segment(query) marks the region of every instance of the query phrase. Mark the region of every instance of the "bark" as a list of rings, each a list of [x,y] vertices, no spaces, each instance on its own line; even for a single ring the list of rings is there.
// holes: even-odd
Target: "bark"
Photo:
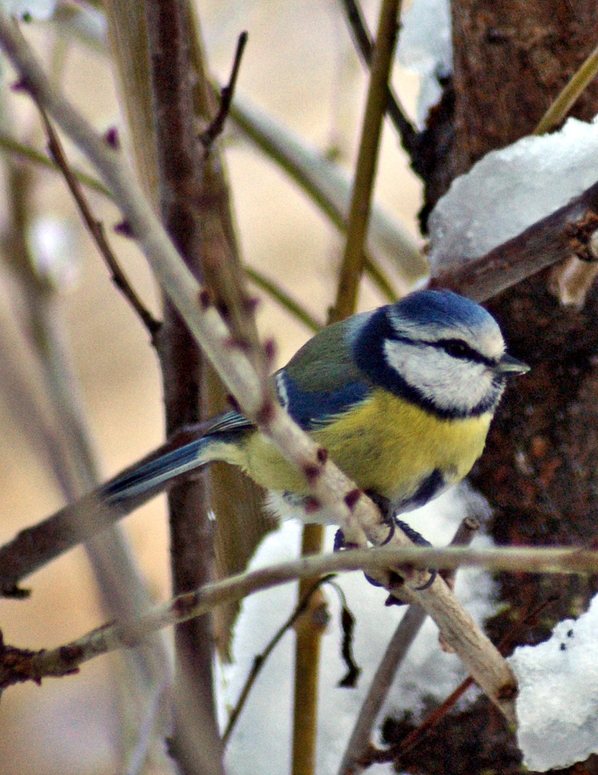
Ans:
[[[492,299],[486,306],[498,318],[512,354],[532,365],[532,371],[509,389],[491,429],[485,453],[473,471],[472,482],[488,498],[494,510],[492,533],[498,544],[591,545],[595,531],[594,515],[598,506],[598,411],[595,404],[598,385],[598,291],[591,289],[582,310],[563,308],[549,290],[550,270],[544,270]],[[455,0],[452,6],[454,73],[445,93],[444,112],[431,115],[429,140],[433,145],[440,136],[442,144],[426,149],[430,162],[426,184],[426,212],[457,175],[463,173],[490,150],[502,147],[531,132],[554,98],[594,47],[598,25],[598,6],[588,0],[546,3],[541,0]],[[522,772],[513,737],[486,701],[480,701],[474,711],[454,714],[438,729],[396,766],[401,770],[434,773]],[[488,625],[495,643],[516,628],[535,607],[556,597],[538,618],[522,629],[517,641],[529,643],[545,639],[557,619],[579,614],[598,586],[596,577],[502,574],[498,580],[502,611]],[[592,83],[569,114],[587,121],[598,112],[598,83]],[[576,771],[595,772],[594,758]]]
[[[201,157],[194,124],[189,50],[184,3],[180,0],[146,0],[148,42],[158,173],[159,203],[162,220],[186,264],[199,279],[202,272],[201,194]],[[203,615],[175,627],[176,671],[174,693],[174,728],[169,751],[184,775],[221,775],[223,768],[212,683],[213,641],[210,615]],[[172,586],[174,595],[192,590],[212,579],[213,553],[212,531],[208,515],[208,494],[205,476],[201,476],[174,486],[169,493]],[[163,323],[157,342],[163,379],[167,437],[203,417],[201,400],[204,372],[203,358],[193,338],[169,300],[165,297]]]

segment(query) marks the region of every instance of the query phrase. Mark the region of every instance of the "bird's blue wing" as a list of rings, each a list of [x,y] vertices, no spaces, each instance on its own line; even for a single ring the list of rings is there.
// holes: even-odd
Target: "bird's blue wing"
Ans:
[[[292,418],[306,431],[326,424],[345,412],[352,406],[361,402],[368,396],[372,388],[371,383],[365,380],[352,379],[336,386],[321,390],[306,390],[301,388],[285,368],[276,373],[276,386],[279,399]]]
[[[367,375],[357,367],[352,349],[353,329],[363,324],[369,319],[370,313],[362,313],[349,320],[336,323],[324,329],[301,348],[286,366],[275,375],[276,387],[280,402],[303,429],[308,430],[326,424],[366,398],[374,386]]]
[[[216,416],[206,431],[205,436],[211,436],[219,434],[237,433],[238,432],[248,430],[256,426],[237,411],[232,410]]]
[[[366,398],[371,388],[371,383],[364,380],[354,380],[335,387],[328,386],[323,390],[304,390],[290,377],[286,369],[282,369],[275,374],[275,387],[280,402],[299,426],[305,430],[309,430],[327,423],[336,416],[340,415],[350,407]],[[216,417],[205,433],[206,437],[235,435],[251,429],[255,427],[247,418],[235,411],[229,411]]]

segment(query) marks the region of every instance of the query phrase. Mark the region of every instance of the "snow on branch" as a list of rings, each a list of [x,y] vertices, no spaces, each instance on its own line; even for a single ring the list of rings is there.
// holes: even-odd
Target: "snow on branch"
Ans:
[[[428,255],[434,276],[433,285],[459,291],[480,303],[544,268],[573,257],[584,262],[581,267],[587,275],[588,264],[598,260],[594,236],[598,226],[598,125],[570,118],[559,132],[540,137],[525,137],[504,148],[488,153],[465,174],[455,179],[430,216],[430,249]],[[566,303],[583,303],[583,294],[578,292],[572,300],[560,292],[561,299]],[[589,265],[589,284],[597,268]]]

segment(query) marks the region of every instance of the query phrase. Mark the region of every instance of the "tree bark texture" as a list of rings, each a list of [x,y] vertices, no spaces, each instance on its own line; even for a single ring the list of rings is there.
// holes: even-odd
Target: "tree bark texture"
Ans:
[[[495,297],[486,305],[499,321],[512,354],[531,364],[533,370],[510,387],[492,425],[485,452],[472,473],[473,484],[489,499],[494,511],[492,533],[498,544],[558,544],[588,546],[594,541],[598,491],[598,291],[592,287],[582,310],[562,307],[549,290],[550,270],[545,270]],[[455,176],[464,173],[490,150],[503,147],[530,133],[555,97],[595,46],[598,29],[598,6],[590,0],[454,0],[452,7],[454,73],[445,91],[444,104],[430,115],[429,141],[442,143],[426,150],[429,160],[425,213],[430,209]],[[522,772],[514,739],[487,701],[480,699],[473,715],[469,710],[453,715],[395,766],[412,772],[443,773]],[[579,615],[598,586],[596,577],[537,574],[502,574],[499,578],[500,613],[487,625],[495,643],[516,631],[518,643],[533,643],[546,638],[557,619]],[[587,121],[598,113],[598,84],[595,80],[569,113]],[[561,772],[596,772],[594,756],[579,769],[570,768]],[[531,622],[525,618],[541,604],[548,604]],[[450,755],[439,756],[439,744],[445,753],[450,739]]]
[[[425,177],[425,203],[420,217],[425,234],[427,217],[439,198],[445,193],[454,177],[464,173],[488,151],[503,147],[530,133],[556,96],[595,46],[598,29],[598,8],[589,0],[467,0],[452,2],[453,75],[445,81],[443,99],[429,114],[426,129],[419,138],[414,168]],[[568,114],[584,120],[591,120],[596,113],[598,82],[593,81]]]
[[[531,132],[551,103],[595,46],[598,27],[598,7],[589,0],[459,0],[452,5],[453,43],[454,62],[453,83],[455,92],[454,139],[452,166],[455,174],[461,174],[490,150],[503,147]],[[594,82],[582,95],[570,114],[584,120],[591,120],[595,114],[598,97],[598,83]]]
[[[146,12],[158,175],[159,203],[162,220],[187,266],[198,278],[202,279],[201,187],[201,157],[194,124],[191,74],[185,5],[182,0],[146,0]],[[216,719],[212,674],[213,640],[210,615],[203,615],[175,627],[176,670],[174,696],[174,727],[169,751],[184,775],[223,775],[222,755]],[[174,595],[189,591],[213,579],[213,544],[211,524],[208,518],[208,491],[205,476],[200,476],[170,489],[169,496],[172,586]],[[163,379],[167,436],[203,418],[201,402],[204,374],[203,359],[196,344],[172,304],[165,297],[163,325],[157,340]]]

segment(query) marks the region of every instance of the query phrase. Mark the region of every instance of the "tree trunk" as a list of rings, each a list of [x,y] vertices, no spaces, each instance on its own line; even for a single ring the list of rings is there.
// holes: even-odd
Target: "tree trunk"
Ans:
[[[562,307],[549,290],[549,271],[544,271],[496,297],[487,306],[499,320],[511,353],[532,365],[532,372],[510,388],[493,423],[484,455],[473,471],[472,482],[489,499],[494,511],[492,533],[498,544],[558,544],[591,545],[594,533],[594,515],[598,507],[598,371],[595,354],[598,348],[598,291],[591,290],[582,310]],[[559,92],[597,43],[598,5],[587,0],[548,3],[541,0],[454,0],[452,8],[454,71],[444,106],[453,102],[453,114],[435,112],[434,121],[444,120],[442,136],[446,142],[427,184],[427,211],[444,192],[453,177],[466,171],[490,150],[503,147],[530,133]],[[426,741],[398,763],[399,768],[416,767],[418,772],[443,773],[521,772],[521,766],[513,735],[484,698],[473,708],[445,719]],[[593,577],[538,574],[502,574],[499,579],[500,612],[488,625],[495,643],[516,630],[518,643],[534,643],[546,638],[556,620],[581,613],[598,585]],[[569,114],[588,121],[598,112],[598,83],[591,84]],[[552,598],[556,599],[531,621],[524,621],[534,609]],[[595,756],[582,771],[595,772]],[[397,730],[390,724],[386,730],[391,739]]]

